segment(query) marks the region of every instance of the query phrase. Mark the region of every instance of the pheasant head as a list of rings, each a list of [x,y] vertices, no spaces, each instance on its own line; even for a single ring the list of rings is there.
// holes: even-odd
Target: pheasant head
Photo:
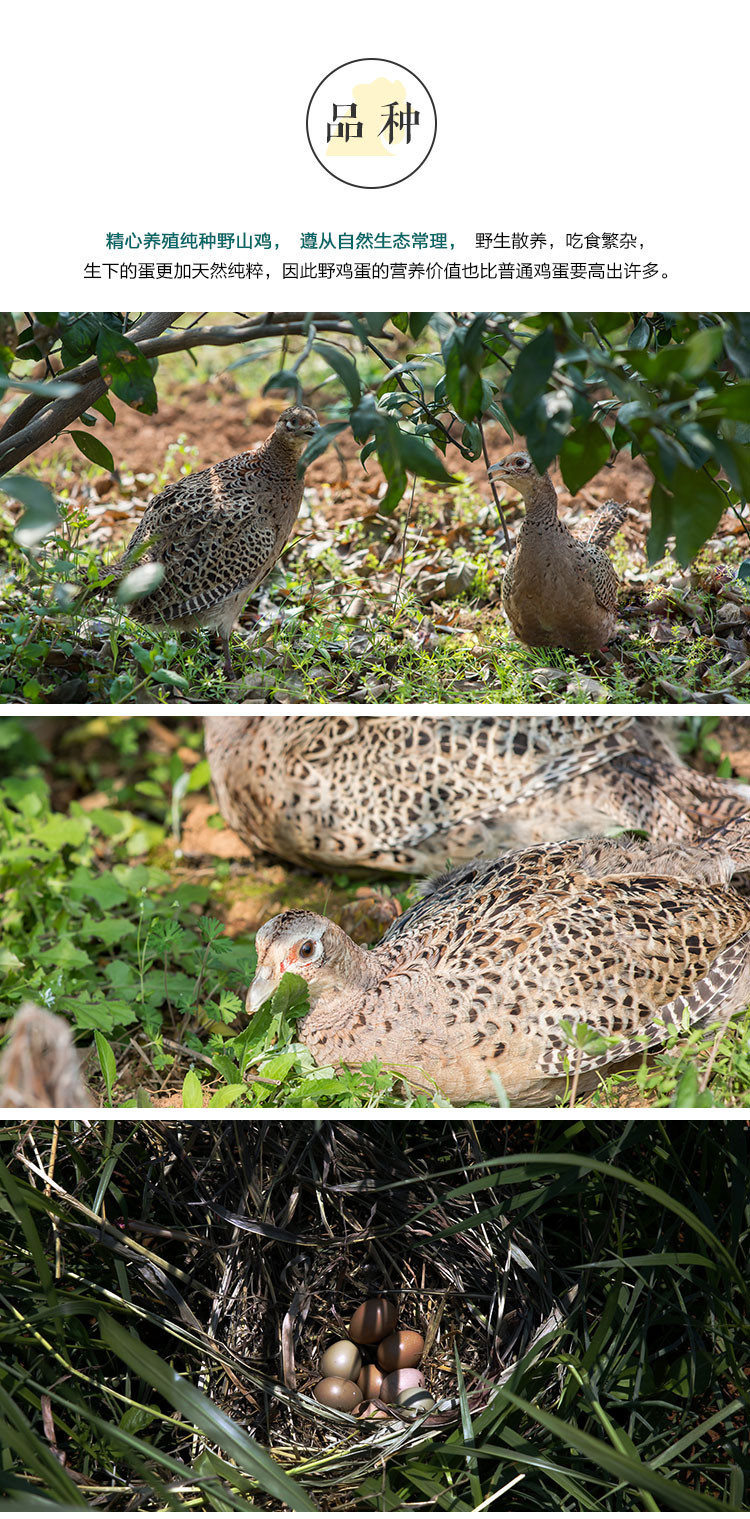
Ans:
[[[528,452],[524,450],[518,450],[508,455],[489,468],[489,475],[498,477],[517,490],[526,500],[530,497],[539,481],[546,478],[537,471]]]
[[[294,406],[286,409],[279,416],[274,431],[274,438],[293,450],[296,455],[300,455],[320,427],[315,411],[310,408],[301,406]]]
[[[369,984],[373,974],[370,968],[371,953],[357,945],[342,929],[324,916],[305,911],[296,910],[282,913],[268,921],[256,935],[257,970],[248,994],[246,1005],[249,1012],[256,1012],[273,993],[285,972],[290,971],[302,977],[308,983],[311,1007],[327,993]]]

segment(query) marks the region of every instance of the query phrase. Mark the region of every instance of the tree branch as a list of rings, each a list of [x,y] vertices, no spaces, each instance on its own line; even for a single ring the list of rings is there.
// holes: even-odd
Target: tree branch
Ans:
[[[141,321],[126,334],[145,357],[156,357],[201,346],[225,346],[272,337],[305,335],[311,321],[319,331],[337,332],[350,336],[355,335],[350,323],[342,320],[339,313],[314,313],[311,318],[304,313],[266,313],[236,326],[172,329],[172,322],[180,313],[147,313]],[[95,356],[72,370],[60,372],[66,381],[80,386],[77,395],[53,401],[34,396],[21,403],[0,433],[0,475],[13,470],[30,454],[53,439],[99,399],[108,390]],[[17,419],[22,412],[27,419],[26,425],[18,426]]]
[[[21,432],[31,420],[53,402],[40,395],[28,395],[15,409],[0,431],[0,455],[4,443]],[[154,337],[166,330],[182,313],[147,313],[124,334],[133,342]],[[99,374],[97,360],[93,358],[75,369],[64,373],[64,378],[71,383],[85,383]]]

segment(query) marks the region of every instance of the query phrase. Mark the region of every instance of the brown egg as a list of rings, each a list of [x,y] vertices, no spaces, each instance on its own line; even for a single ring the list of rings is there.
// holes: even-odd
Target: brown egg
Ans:
[[[353,1314],[349,1327],[349,1337],[359,1345],[367,1345],[376,1344],[395,1329],[398,1318],[398,1312],[395,1306],[384,1298],[379,1297],[366,1300]]]
[[[424,1374],[416,1368],[410,1367],[404,1367],[390,1373],[383,1378],[380,1394],[381,1400],[385,1403],[393,1403],[397,1401],[397,1395],[404,1390],[422,1388],[424,1384]]]
[[[396,1397],[396,1405],[414,1414],[427,1412],[435,1407],[435,1401],[429,1393],[422,1389],[416,1388],[405,1388]]]
[[[391,1417],[386,1410],[379,1407],[371,1402],[366,1403],[361,1403],[359,1407],[356,1411],[356,1416],[375,1419],[387,1419]]]
[[[324,1378],[341,1378],[356,1381],[362,1368],[362,1357],[358,1348],[349,1340],[340,1340],[328,1347],[321,1359],[320,1370]]]
[[[383,1381],[383,1374],[376,1365],[370,1364],[362,1368],[358,1377],[358,1384],[364,1397],[368,1399],[377,1398],[381,1395],[381,1385]]]
[[[350,1413],[354,1407],[362,1401],[362,1393],[356,1382],[340,1377],[327,1377],[318,1383],[314,1390],[314,1396],[318,1402],[330,1408]]]
[[[424,1347],[424,1338],[414,1330],[400,1330],[391,1334],[380,1343],[377,1352],[377,1361],[382,1370],[387,1373],[405,1367],[415,1367],[420,1362]]]

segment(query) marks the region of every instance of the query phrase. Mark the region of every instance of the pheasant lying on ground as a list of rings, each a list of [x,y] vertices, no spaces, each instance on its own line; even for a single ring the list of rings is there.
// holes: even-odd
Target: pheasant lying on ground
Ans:
[[[52,1108],[92,1106],[93,1100],[82,1079],[80,1059],[74,1046],[69,1026],[63,1019],[32,1003],[24,1003],[10,1022],[5,1046],[0,1061],[0,1108]]]
[[[111,590],[139,563],[161,563],[165,571],[160,584],[132,604],[132,616],[145,623],[165,623],[182,630],[204,626],[219,631],[227,677],[233,677],[228,635],[250,594],[272,569],[292,531],[303,497],[304,483],[299,458],[318,427],[316,413],[307,407],[290,407],[281,414],[272,433],[258,448],[236,455],[173,483],[150,502],[122,557],[106,570],[116,578]]]
[[[750,904],[726,884],[734,871],[750,865],[750,817],[727,824],[696,846],[673,847],[607,840],[551,844],[463,867],[436,880],[426,895],[396,921],[373,951],[360,947],[329,919],[303,911],[287,911],[270,920],[256,935],[258,968],[248,995],[248,1009],[259,1009],[288,969],[308,981],[311,1008],[297,1031],[320,1065],[356,1066],[374,1058],[419,1086],[433,1083],[454,1103],[497,1099],[492,1077],[498,1077],[513,1104],[548,1103],[563,1085],[566,1069],[579,1069],[581,1090],[596,1084],[597,1074],[664,1042],[671,1031],[731,1017],[750,1003]],[[564,1021],[573,1029],[582,1024],[611,1041],[605,1052],[576,1054],[565,1039]]]
[[[616,631],[618,579],[612,564],[604,549],[626,516],[626,508],[610,500],[596,513],[588,541],[576,538],[558,516],[556,490],[548,473],[539,476],[527,452],[514,452],[490,468],[489,475],[498,476],[522,495],[525,505],[525,517],[503,576],[502,605],[514,633],[521,642],[533,648],[561,647],[574,653],[598,653],[611,639]]]
[[[667,720],[578,714],[549,716],[417,716],[397,714],[369,716],[212,716],[205,719],[206,750],[222,815],[244,841],[299,864],[336,869],[364,868],[425,874],[510,847],[602,833],[612,825],[642,830],[664,840],[684,840],[750,809],[750,789],[736,782],[715,780],[690,770],[673,752]]]

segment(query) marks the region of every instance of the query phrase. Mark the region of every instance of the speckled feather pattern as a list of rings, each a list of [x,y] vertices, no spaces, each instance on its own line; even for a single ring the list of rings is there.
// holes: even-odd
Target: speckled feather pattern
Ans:
[[[750,822],[731,822],[697,846],[672,847],[610,840],[577,841],[539,846],[461,868],[437,879],[424,896],[395,923],[374,951],[361,950],[334,925],[312,914],[281,914],[258,935],[259,964],[265,977],[281,944],[289,969],[298,935],[321,936],[322,958],[311,980],[311,1010],[299,1031],[319,1062],[354,1066],[373,1057],[413,1078],[430,1078],[455,1102],[493,1099],[493,1072],[516,1104],[548,1101],[575,1057],[566,1046],[562,1024],[583,1024],[612,1041],[605,1053],[584,1054],[579,1064],[584,1086],[596,1080],[596,1072],[663,1042],[674,1025],[694,1025],[741,1010],[750,999],[750,904],[727,883],[733,871],[750,865]]]
[[[283,412],[272,434],[256,449],[236,455],[173,483],[150,502],[122,557],[111,570],[118,583],[136,563],[162,563],[165,573],[160,585],[133,604],[133,615],[143,622],[165,622],[183,630],[204,625],[228,632],[249,595],[271,570],[292,531],[303,498],[304,482],[298,466],[299,458],[318,422],[309,408],[294,407]]]
[[[576,537],[558,517],[556,490],[548,473],[538,474],[527,452],[518,450],[492,467],[492,472],[519,491],[525,500],[525,517],[503,576],[502,605],[516,638],[529,647],[561,647],[575,653],[597,652],[606,646],[616,632],[618,579],[605,547],[625,518],[626,508],[610,500],[597,511],[587,539]]]
[[[604,715],[482,716],[394,714],[366,716],[212,716],[205,719],[206,749],[222,815],[246,842],[294,862],[319,868],[378,869],[421,875],[509,847],[601,833],[612,825],[645,830],[656,838],[681,839],[745,812],[750,800],[748,788],[689,770],[673,750],[669,721]]]

